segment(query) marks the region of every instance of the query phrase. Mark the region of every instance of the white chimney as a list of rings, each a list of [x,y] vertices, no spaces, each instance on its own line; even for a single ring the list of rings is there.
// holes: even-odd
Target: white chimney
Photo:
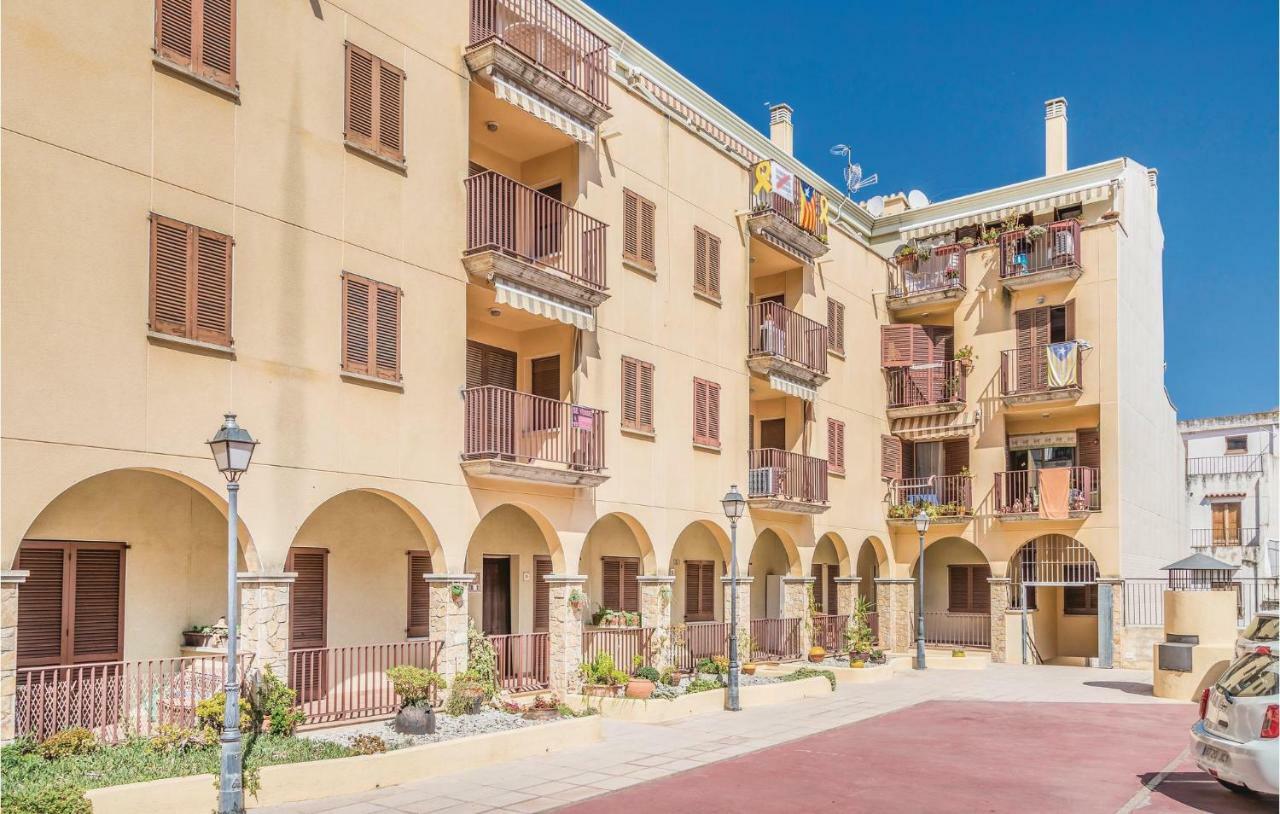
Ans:
[[[1045,175],[1050,176],[1067,172],[1067,102],[1065,98],[1059,97],[1045,101]]]
[[[770,140],[783,151],[789,155],[793,153],[793,129],[792,118],[793,108],[785,102],[770,106]]]

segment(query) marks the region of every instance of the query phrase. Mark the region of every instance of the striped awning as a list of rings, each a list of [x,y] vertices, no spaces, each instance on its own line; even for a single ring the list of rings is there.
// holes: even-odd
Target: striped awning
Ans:
[[[593,311],[553,296],[501,280],[495,280],[496,301],[541,316],[556,320],[579,328],[586,331],[593,331],[595,328]]]
[[[976,420],[970,415],[950,413],[946,414],[901,418],[892,420],[891,432],[912,441],[925,441],[968,436],[976,425]]]
[[[1040,198],[1013,203],[1000,207],[972,212],[964,215],[920,224],[911,228],[902,230],[901,235],[904,240],[920,238],[951,231],[964,226],[981,225],[1001,220],[1012,215],[1051,212],[1056,208],[1072,205],[1077,203],[1084,204],[1108,198],[1111,194],[1112,184],[1108,183],[1076,189]]]
[[[770,386],[774,389],[802,399],[808,401],[816,401],[817,393],[816,388],[788,376],[772,372],[769,376]]]
[[[492,78],[495,97],[520,108],[566,134],[577,141],[590,145],[594,145],[595,135],[594,128],[553,104],[539,97],[525,91],[503,78],[500,74],[495,73]]]

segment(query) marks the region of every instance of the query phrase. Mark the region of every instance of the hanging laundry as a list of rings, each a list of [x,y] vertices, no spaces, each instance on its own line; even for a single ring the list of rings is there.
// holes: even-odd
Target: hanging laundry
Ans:
[[[1063,467],[1037,470],[1037,483],[1039,491],[1039,517],[1049,520],[1064,520],[1070,517],[1070,481],[1071,469]]]
[[[1073,341],[1053,343],[1046,346],[1046,355],[1048,386],[1053,389],[1076,386],[1078,379],[1078,343]]]

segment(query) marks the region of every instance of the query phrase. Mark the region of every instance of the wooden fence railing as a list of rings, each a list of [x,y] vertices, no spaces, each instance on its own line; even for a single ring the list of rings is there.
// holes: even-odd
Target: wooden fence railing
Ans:
[[[288,652],[288,684],[297,694],[298,705],[306,716],[304,726],[392,715],[399,709],[400,700],[386,675],[386,669],[402,665],[437,670],[442,641],[418,640],[322,648],[293,649]]]
[[[828,469],[826,460],[777,449],[754,449],[749,451],[748,497],[771,497],[815,503],[825,503],[828,499]]]
[[[750,657],[758,660],[767,659],[789,660],[799,658],[803,655],[801,651],[801,630],[802,620],[798,618],[763,618],[751,620],[750,627],[753,649]]]
[[[846,653],[848,649],[845,643],[845,635],[850,623],[850,615],[828,614],[816,614],[811,617],[813,624],[813,644],[824,648],[830,653]]]
[[[683,625],[683,629],[678,628],[673,632],[672,649],[672,660],[676,670],[693,671],[700,660],[717,656],[727,656],[728,646],[729,623],[709,621],[707,622],[690,622]]]
[[[517,692],[546,689],[549,685],[550,637],[548,632],[496,635],[488,637],[495,649],[497,657],[497,669],[500,687],[505,690]]]
[[[636,628],[600,629],[583,631],[583,661],[588,662],[593,661],[600,652],[606,652],[611,655],[617,668],[629,673],[634,670],[636,656],[641,657],[641,666],[649,666],[652,661],[651,645],[654,629],[646,627]]]
[[[524,463],[535,461],[556,464],[583,471],[598,471],[604,468],[604,411],[494,386],[482,386],[464,390],[464,458],[510,460]]]
[[[945,611],[927,611],[925,615],[925,644],[932,646],[990,648],[991,618],[989,613],[953,613]],[[910,640],[914,642],[916,634],[916,613],[909,613]]]
[[[748,354],[778,356],[818,372],[826,373],[828,368],[827,361],[828,327],[795,312],[776,302],[767,301],[748,304]]]
[[[495,37],[523,53],[536,63],[562,78],[582,93],[604,106],[608,106],[608,43],[555,4],[547,0],[471,0],[470,44],[475,45]]]

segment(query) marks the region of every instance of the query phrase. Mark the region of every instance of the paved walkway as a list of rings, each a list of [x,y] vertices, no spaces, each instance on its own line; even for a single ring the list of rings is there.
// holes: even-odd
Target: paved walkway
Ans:
[[[1148,672],[1064,667],[994,665],[983,671],[900,672],[889,682],[867,685],[844,685],[831,697],[747,710],[737,714],[720,712],[657,725],[605,721],[605,742],[351,796],[255,810],[260,814],[366,814],[493,811],[534,812],[550,810],[650,781],[717,763],[931,701],[1026,702],[1033,711],[1037,702],[1090,705],[1105,704],[1113,715],[1119,704],[1169,705],[1169,710],[1144,710],[1143,717],[1179,719],[1167,738],[1175,756],[1186,744],[1186,728],[1195,712],[1190,704],[1151,698]],[[956,750],[942,739],[926,740],[916,749],[923,759],[946,759],[962,769],[966,761],[982,762],[983,756]],[[1004,744],[1002,726],[980,724],[986,731],[981,743],[1005,766],[1017,766],[1019,753]],[[854,795],[857,784],[846,759],[844,767],[826,774],[842,794]],[[1136,789],[1166,766],[1167,758],[1132,786]],[[911,724],[927,737],[930,721],[927,715]],[[1069,713],[1056,719],[1059,727],[1070,721]],[[654,811],[671,809],[650,803]],[[846,804],[857,797],[839,797]],[[1087,751],[1087,741],[1076,747]]]

